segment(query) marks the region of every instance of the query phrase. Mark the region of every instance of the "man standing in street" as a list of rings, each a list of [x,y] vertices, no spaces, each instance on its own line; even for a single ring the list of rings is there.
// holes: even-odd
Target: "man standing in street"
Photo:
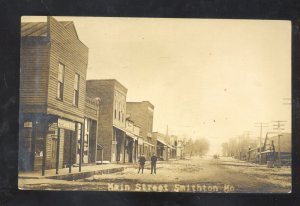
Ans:
[[[142,175],[143,173],[143,171],[146,160],[144,154],[142,154],[139,159],[139,168],[138,173],[139,173],[141,169],[142,171]]]
[[[156,174],[156,167],[157,157],[153,152],[153,155],[151,157],[151,175],[153,172],[154,169],[154,174]]]

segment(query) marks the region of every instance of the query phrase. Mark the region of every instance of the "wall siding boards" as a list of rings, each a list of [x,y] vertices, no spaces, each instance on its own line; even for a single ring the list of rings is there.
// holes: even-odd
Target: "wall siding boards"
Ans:
[[[56,122],[58,118],[83,123],[84,121],[84,116],[86,100],[86,73],[88,61],[88,48],[79,40],[73,22],[57,22],[53,17],[48,17],[46,22],[36,23],[34,22],[22,24],[21,31],[21,56],[20,60],[21,64],[20,73],[20,117],[28,115],[28,120],[35,121],[35,116],[39,117],[44,114],[43,119],[51,118],[56,117]],[[46,169],[55,168],[57,147],[57,123],[53,123],[45,128],[47,131],[42,134],[46,140]],[[60,63],[65,64],[63,100],[57,99],[58,69]],[[60,129],[59,169],[63,167],[64,149],[64,142],[70,131],[62,129]],[[75,74],[79,74],[79,97],[77,106],[73,105],[74,85],[74,80]],[[88,116],[97,117],[97,108],[91,104]],[[40,164],[42,159],[39,157],[35,159],[40,162],[34,166],[37,169],[42,169]],[[77,145],[74,145],[75,150]]]
[[[49,51],[49,46],[50,44],[46,38],[42,41],[40,43],[33,41],[29,38],[25,37],[21,39],[21,56],[20,60],[21,64],[20,73],[20,107],[22,112],[34,111],[36,107],[40,107],[42,105],[46,105],[47,84],[48,80]],[[25,109],[25,105],[27,105]]]
[[[51,43],[50,54],[49,82],[48,99],[48,105],[53,107],[53,108],[57,107],[66,112],[77,116],[82,118],[84,117],[85,97],[85,90],[86,72],[88,60],[88,48],[83,44],[80,41],[75,35],[71,35],[64,27],[64,26],[51,17],[50,19],[50,39]],[[64,85],[63,100],[57,99],[57,87],[58,69],[59,63],[65,64],[64,79]],[[76,73],[80,75],[79,86],[79,94],[78,107],[73,105],[74,79]]]

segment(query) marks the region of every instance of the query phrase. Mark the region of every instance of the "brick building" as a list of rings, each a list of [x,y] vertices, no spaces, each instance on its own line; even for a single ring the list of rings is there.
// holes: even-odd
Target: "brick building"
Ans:
[[[86,75],[88,60],[88,48],[79,39],[73,22],[60,22],[51,17],[47,17],[47,22],[27,22],[21,24],[21,56],[20,60],[21,64],[20,79],[20,115],[19,156],[19,169],[25,171],[38,170],[42,169],[43,173],[48,169],[54,168],[58,169],[68,165],[78,163],[81,169],[82,151],[79,149],[82,148],[84,131],[86,96]],[[98,107],[92,107],[93,112],[98,112]]]
[[[140,151],[148,158],[150,157],[152,153],[156,153],[156,141],[152,136],[153,124],[154,106],[148,101],[143,101],[141,102],[127,102],[126,105],[127,109],[127,113],[130,117],[134,123],[140,126],[140,134],[142,138],[140,142],[144,141],[143,142],[143,143],[140,147]]]
[[[126,132],[125,128],[126,118],[126,101],[127,89],[120,83],[114,79],[107,79],[103,80],[87,80],[86,89],[87,95],[93,98],[101,98],[100,110],[98,118],[98,128],[97,143],[100,144],[103,149],[103,160],[102,156],[98,156],[96,160],[101,160],[113,162],[125,162],[126,142]]]

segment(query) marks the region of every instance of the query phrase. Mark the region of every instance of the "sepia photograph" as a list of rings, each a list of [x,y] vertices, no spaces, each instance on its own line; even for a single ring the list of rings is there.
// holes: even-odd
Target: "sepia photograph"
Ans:
[[[292,30],[291,21],[277,20],[175,18],[91,17],[58,16],[22,16],[20,30],[19,149],[18,158],[18,190],[99,191],[124,192],[172,192],[195,193],[292,193],[292,187],[292,96]]]

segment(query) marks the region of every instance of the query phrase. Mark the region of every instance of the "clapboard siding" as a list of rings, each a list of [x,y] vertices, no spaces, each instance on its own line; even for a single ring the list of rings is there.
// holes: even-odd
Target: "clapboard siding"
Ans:
[[[86,74],[88,59],[88,48],[78,39],[76,35],[71,35],[67,29],[63,25],[52,18],[50,18],[50,39],[51,43],[50,54],[49,80],[48,91],[48,105],[53,108],[56,107],[64,111],[69,114],[73,114],[82,118],[84,117],[85,97],[86,83]],[[64,81],[64,92],[62,101],[57,98],[58,71],[59,63],[65,64]],[[79,87],[79,98],[78,107],[74,106],[73,103],[74,81],[75,73],[80,74]]]
[[[23,37],[21,41],[21,51],[20,60],[21,64],[20,73],[20,105],[32,105],[33,107],[39,105],[44,105],[46,104],[48,76],[49,58],[49,39],[45,37],[43,38],[39,38],[39,42],[29,37]]]

